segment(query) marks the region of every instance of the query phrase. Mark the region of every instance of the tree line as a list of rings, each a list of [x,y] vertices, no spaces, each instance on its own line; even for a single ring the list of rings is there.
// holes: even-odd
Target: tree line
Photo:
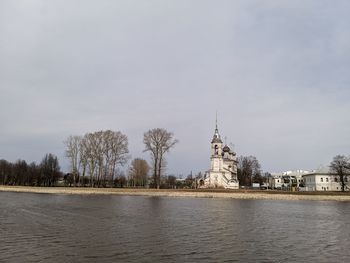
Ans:
[[[144,152],[150,153],[150,166],[145,159],[137,158],[132,160],[125,174],[121,169],[130,159],[127,136],[119,131],[106,130],[87,133],[83,135],[71,135],[64,141],[66,157],[68,158],[70,166],[70,172],[64,175],[61,171],[57,156],[47,153],[38,165],[34,162],[29,164],[23,160],[19,160],[13,163],[0,159],[0,184],[7,185],[40,186],[55,186],[60,179],[67,186],[100,187],[143,187],[166,188],[185,187],[194,188],[197,177],[188,176],[183,182],[177,181],[175,176],[165,176],[166,160],[165,156],[178,142],[173,133],[169,132],[165,129],[156,128],[146,131],[143,136]],[[254,183],[263,183],[266,179],[262,172],[260,163],[255,156],[240,156],[237,160],[237,175],[240,186],[250,186]],[[338,178],[343,192],[346,187],[347,177],[350,173],[350,158],[342,155],[336,155],[330,165],[330,171]],[[151,170],[151,177],[148,176]]]
[[[124,166],[130,158],[128,147],[128,140],[127,136],[118,131],[107,130],[88,133],[82,136],[77,135],[68,137],[65,141],[66,151],[66,156],[70,159],[71,172],[68,177],[71,185],[78,186],[104,187],[114,185],[124,185],[125,181],[122,176],[118,176],[119,168]],[[144,133],[143,142],[145,146],[144,152],[150,152],[152,165],[150,167],[146,161],[138,157],[132,161],[128,173],[128,185],[135,187],[145,187],[148,183],[148,173],[152,168],[153,178],[152,186],[159,189],[161,184],[160,178],[164,172],[166,164],[165,154],[178,142],[174,137],[173,133],[161,128],[155,128]]]
[[[166,160],[165,156],[178,142],[173,133],[161,128],[155,128],[145,132],[143,138],[144,147],[144,152],[149,152],[151,162],[150,166],[147,161],[140,158],[136,158],[132,160],[126,175],[121,169],[130,159],[127,136],[119,131],[106,130],[87,133],[83,135],[74,135],[68,136],[64,142],[65,148],[65,154],[69,161],[70,168],[70,172],[64,175],[61,173],[57,157],[51,154],[47,154],[39,165],[32,163],[28,165],[25,161],[20,160],[13,164],[2,159],[0,169],[0,183],[10,185],[24,185],[51,186],[56,184],[59,178],[63,179],[63,184],[67,186],[100,187],[139,187],[170,188],[193,187],[196,178],[191,175],[182,182],[176,181],[176,176],[165,176]],[[238,159],[238,178],[241,185],[251,185],[252,182],[262,182],[261,167],[255,156],[240,156]],[[53,166],[52,171],[46,167]],[[150,170],[152,172],[150,181],[149,176]]]
[[[64,143],[66,147],[66,155],[70,162],[71,170],[69,177],[70,182],[75,186],[86,186],[97,187],[106,186],[107,182],[114,181],[118,165],[122,166],[129,160],[128,141],[127,136],[118,131],[107,130],[88,133],[82,136],[69,136]]]
[[[70,172],[66,174],[61,173],[57,157],[52,154],[46,154],[40,164],[32,163],[28,164],[23,160],[19,160],[14,163],[9,162],[5,160],[0,160],[0,184],[7,185],[40,186],[55,186],[59,181],[66,186],[101,187],[144,187],[148,186],[158,188],[165,184],[161,179],[165,175],[166,161],[165,154],[169,152],[178,141],[171,132],[160,128],[155,128],[144,133],[143,142],[145,146],[144,152],[149,152],[151,157],[151,165],[148,164],[146,160],[139,158],[132,160],[126,176],[121,169],[130,159],[127,136],[119,131],[111,131],[111,130],[91,132],[83,135],[74,135],[68,136],[64,142],[65,148],[65,154],[69,161],[70,167]],[[164,185],[170,185],[169,181],[174,181],[172,177],[167,177],[168,182]],[[149,172],[152,171],[152,179],[149,183]]]
[[[34,162],[29,164],[23,160],[19,160],[14,163],[9,162],[5,160],[0,160],[0,184],[4,185],[23,186],[53,186],[57,184],[58,179],[62,177],[62,173],[60,170],[58,159],[55,155],[51,154],[46,154],[42,160],[38,165]]]
[[[194,188],[196,177],[192,177],[192,174],[182,181],[177,181],[175,176],[165,176],[166,160],[165,156],[178,142],[173,133],[161,128],[155,128],[144,133],[143,142],[145,147],[143,151],[150,153],[151,164],[149,165],[147,161],[140,158],[136,158],[132,160],[126,174],[120,169],[130,160],[127,136],[119,131],[111,131],[111,130],[91,132],[83,135],[74,135],[68,136],[64,142],[65,148],[65,154],[69,161],[70,167],[70,172],[64,175],[61,173],[57,157],[51,154],[47,154],[39,165],[32,163],[28,165],[25,161],[20,160],[13,164],[6,161],[2,160],[0,164],[0,183],[10,185],[54,186],[61,177],[64,186],[87,187],[136,187],[171,188]],[[238,159],[238,178],[241,185],[251,185],[252,182],[262,182],[261,167],[255,156],[240,156]],[[150,170],[152,172],[150,181],[149,174]],[[52,166],[51,171],[48,167]],[[200,172],[198,176],[202,176]]]

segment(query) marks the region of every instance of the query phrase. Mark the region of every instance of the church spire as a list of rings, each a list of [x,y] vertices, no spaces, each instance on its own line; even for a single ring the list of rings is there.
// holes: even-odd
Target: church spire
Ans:
[[[215,127],[215,135],[213,135],[217,137],[220,138],[220,136],[218,132],[217,117],[217,112],[216,110],[216,114]]]
[[[215,128],[215,132],[213,138],[212,143],[215,142],[217,142],[222,143],[218,129],[217,118],[217,113],[216,111],[216,115]]]
[[[218,129],[217,118],[217,112],[216,110],[216,114],[215,127],[215,136],[216,134],[219,135],[218,133]]]

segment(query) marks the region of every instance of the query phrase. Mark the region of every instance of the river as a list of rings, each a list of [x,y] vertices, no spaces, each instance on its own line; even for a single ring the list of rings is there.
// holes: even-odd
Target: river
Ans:
[[[244,200],[201,198],[186,198],[92,195],[66,195],[19,193],[0,192],[0,262],[350,262],[350,202]]]

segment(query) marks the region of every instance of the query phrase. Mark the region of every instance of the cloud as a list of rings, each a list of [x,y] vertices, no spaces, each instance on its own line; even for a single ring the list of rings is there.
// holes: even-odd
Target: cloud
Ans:
[[[131,154],[135,157],[148,157],[143,151],[142,133],[154,127],[162,127],[174,132],[180,142],[168,156],[168,172],[176,174],[203,171],[209,167],[210,140],[214,130],[215,112],[219,112],[219,127],[221,134],[234,144],[238,155],[256,155],[265,171],[274,171],[292,169],[312,169],[321,164],[327,164],[335,154],[348,154],[350,124],[345,117],[349,109],[349,36],[349,1],[314,1],[172,1],[102,1],[2,1],[0,11],[0,89],[0,117],[2,121],[0,132],[0,158],[11,159],[21,158],[39,161],[48,150],[60,156],[65,168],[63,140],[69,135],[104,129],[120,130],[129,136]]]

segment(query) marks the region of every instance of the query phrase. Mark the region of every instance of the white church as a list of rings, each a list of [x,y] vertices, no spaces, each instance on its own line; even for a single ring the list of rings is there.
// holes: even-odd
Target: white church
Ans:
[[[216,122],[216,127],[215,132],[213,138],[211,142],[211,165],[210,170],[206,172],[203,178],[199,179],[199,188],[218,188],[235,189],[239,189],[239,183],[237,177],[237,166],[236,153],[232,150],[226,144],[226,142],[224,146],[221,139]]]

